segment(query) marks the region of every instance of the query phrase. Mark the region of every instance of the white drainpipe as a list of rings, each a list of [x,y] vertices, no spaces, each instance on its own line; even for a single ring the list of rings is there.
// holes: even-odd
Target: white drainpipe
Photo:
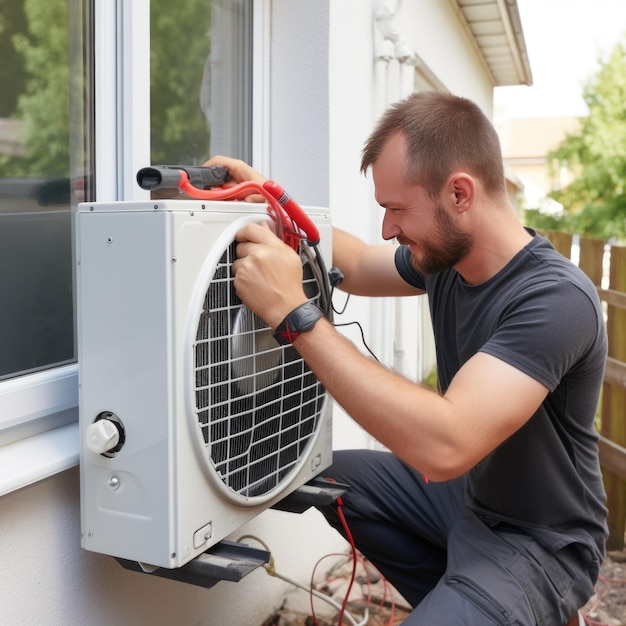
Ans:
[[[376,44],[376,79],[377,113],[378,117],[392,103],[412,93],[413,85],[414,67],[418,61],[416,54],[410,51],[407,43],[397,24],[396,15],[402,0],[382,0],[377,6],[374,18],[377,29],[383,39]],[[403,303],[401,299],[385,300],[380,309],[380,320],[374,341],[380,348],[381,360],[386,363],[393,362],[394,371],[401,373],[406,371],[403,330]],[[393,328],[393,340],[390,339],[389,328]],[[421,318],[415,321],[421,326]],[[421,363],[417,371],[422,370]]]

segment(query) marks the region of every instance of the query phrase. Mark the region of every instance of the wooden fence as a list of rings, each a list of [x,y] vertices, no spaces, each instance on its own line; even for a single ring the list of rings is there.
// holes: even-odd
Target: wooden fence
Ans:
[[[609,535],[607,550],[623,550],[626,526],[626,247],[613,245],[608,248],[603,240],[582,237],[579,242],[579,266],[590,278],[596,286],[601,300],[605,308],[609,348],[607,363],[597,420],[600,437],[599,451],[607,496]],[[551,230],[547,235],[557,250],[567,257],[572,258],[572,235]]]

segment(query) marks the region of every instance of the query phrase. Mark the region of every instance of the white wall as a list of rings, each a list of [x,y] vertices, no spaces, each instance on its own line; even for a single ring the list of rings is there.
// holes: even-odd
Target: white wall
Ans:
[[[391,73],[388,82],[375,59],[375,43],[380,40],[372,19],[377,0],[272,0],[271,9],[270,174],[302,204],[331,206],[334,223],[372,242],[379,240],[381,211],[372,201],[371,184],[358,173],[361,147],[389,97],[402,91]],[[78,469],[73,469],[0,499],[0,588],[0,624],[91,625],[202,625],[257,626],[278,607],[291,587],[259,569],[238,583],[223,582],[208,590],[126,571],[111,558],[80,549]],[[408,42],[450,91],[473,98],[490,113],[491,87],[447,1],[401,2],[397,20]],[[271,547],[279,571],[306,584],[317,559],[330,552],[344,549],[346,544],[327,527],[316,510],[300,515],[268,511],[232,537],[247,533],[256,534]],[[371,345],[387,359],[394,359],[393,326],[399,318],[408,374],[418,376],[421,312],[413,302],[396,311],[394,303],[382,305],[355,299],[341,321],[360,320]],[[335,438],[337,448],[373,445],[353,422],[337,410]],[[289,594],[289,601],[308,606],[306,593]],[[359,334],[353,331],[345,331],[359,345]]]
[[[258,626],[278,608],[288,593],[291,606],[308,607],[308,595],[302,591],[290,593],[291,587],[259,568],[238,583],[224,582],[207,589],[124,570],[113,558],[80,549],[80,535],[78,489],[78,469],[75,468],[0,499],[0,561],[3,565],[0,577],[0,624],[7,626],[19,625],[72,626],[148,625]],[[233,541],[245,534],[254,534],[267,543],[275,557],[277,571],[306,584],[317,559],[328,546],[342,547],[315,510],[310,510],[302,515],[275,511],[268,511],[233,535]],[[262,547],[252,541],[246,541],[251,547]],[[304,550],[304,544],[316,547]]]
[[[374,202],[371,182],[359,173],[361,148],[386,106],[411,92],[413,67],[401,65],[396,59],[386,62],[379,59],[383,39],[372,18],[376,11],[387,7],[395,16],[394,24],[410,51],[417,54],[450,92],[473,99],[491,116],[492,88],[489,79],[450,3],[437,0],[404,1],[382,0],[330,2],[330,82],[329,157],[330,201],[333,223],[372,243],[381,242],[382,209]],[[361,321],[368,343],[381,360],[413,379],[421,380],[434,365],[434,349],[427,305],[417,299],[377,302],[354,298],[340,321]],[[340,420],[336,439],[338,447],[357,447],[372,444],[352,421]],[[354,328],[344,331],[357,345],[361,345],[360,333]],[[356,10],[366,4],[370,5],[367,10]]]

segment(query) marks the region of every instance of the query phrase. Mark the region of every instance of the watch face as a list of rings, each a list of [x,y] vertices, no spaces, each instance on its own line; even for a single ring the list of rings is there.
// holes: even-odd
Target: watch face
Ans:
[[[322,311],[313,303],[308,302],[303,304],[293,311],[287,318],[289,325],[289,329],[291,332],[300,333],[311,329],[314,325],[316,321],[320,319],[323,315]]]

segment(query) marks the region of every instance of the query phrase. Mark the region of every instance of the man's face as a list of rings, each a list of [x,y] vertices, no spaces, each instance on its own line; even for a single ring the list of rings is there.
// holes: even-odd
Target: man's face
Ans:
[[[417,234],[415,240],[408,238],[403,232],[396,237],[399,243],[408,246],[411,253],[411,264],[422,274],[434,274],[457,265],[469,251],[473,243],[473,237],[468,233],[463,232],[451,218],[441,204],[433,199],[431,207],[434,217],[433,225],[429,233]]]
[[[432,274],[454,266],[465,256],[472,247],[473,241],[471,234],[464,232],[455,218],[454,210],[445,206],[445,189],[440,197],[432,198],[420,185],[409,185],[404,181],[405,160],[404,137],[396,135],[388,141],[372,168],[376,200],[385,210],[382,229],[383,239],[397,239],[400,244],[408,246],[411,253],[412,264],[422,274]]]

